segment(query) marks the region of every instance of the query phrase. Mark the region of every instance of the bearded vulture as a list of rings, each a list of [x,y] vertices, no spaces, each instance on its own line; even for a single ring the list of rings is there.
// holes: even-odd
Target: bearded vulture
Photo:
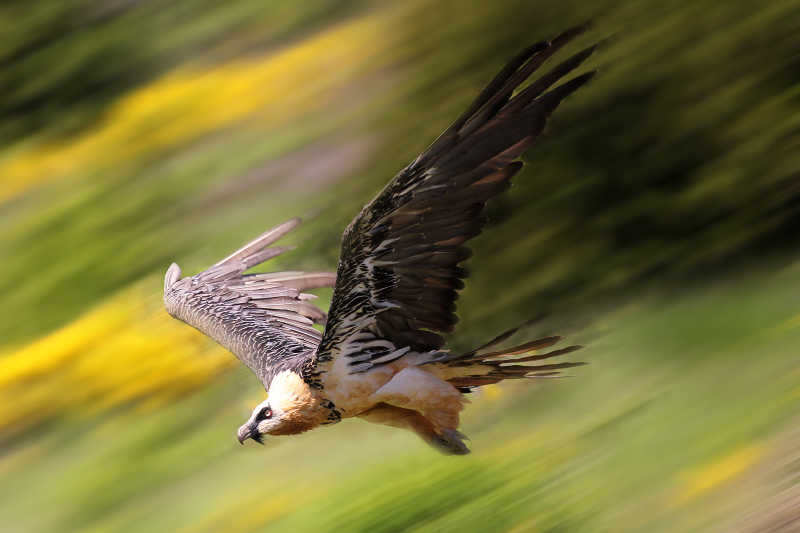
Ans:
[[[439,451],[449,454],[466,454],[465,436],[457,430],[466,392],[507,379],[550,377],[579,363],[541,361],[573,351],[577,345],[540,353],[561,339],[547,336],[506,350],[495,348],[513,333],[514,329],[467,353],[453,353],[443,348],[443,334],[452,331],[456,322],[455,302],[467,273],[459,266],[471,253],[464,243],[481,232],[485,202],[505,189],[523,165],[518,159],[533,143],[560,102],[591,79],[593,70],[557,84],[592,54],[594,46],[581,50],[523,88],[519,88],[540,65],[584,30],[586,25],[569,29],[553,39],[531,45],[511,60],[468,108],[430,147],[405,168],[353,219],[343,236],[337,274],[294,271],[245,274],[250,269],[288,250],[272,244],[300,224],[299,218],[280,224],[198,275],[182,278],[179,266],[173,263],[165,273],[164,306],[172,316],[200,330],[236,355],[262,382],[268,394],[237,433],[240,444],[249,438],[263,444],[263,435],[295,435],[351,416],[412,431]],[[314,296],[303,291],[322,287],[335,287],[328,316],[312,303]],[[314,325],[325,325],[322,334]]]

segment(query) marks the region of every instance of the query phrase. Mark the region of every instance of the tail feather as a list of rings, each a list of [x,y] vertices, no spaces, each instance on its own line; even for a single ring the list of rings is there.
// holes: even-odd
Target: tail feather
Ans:
[[[588,364],[584,362],[563,362],[534,365],[521,364],[549,359],[573,352],[582,347],[578,345],[573,345],[543,353],[528,354],[552,346],[561,340],[561,336],[550,336],[537,339],[505,349],[492,351],[487,353],[479,353],[483,350],[494,347],[510,337],[519,328],[515,328],[503,333],[491,341],[476,349],[443,362],[451,367],[464,369],[462,374],[451,377],[448,381],[462,392],[466,393],[478,387],[497,383],[506,379],[531,379],[563,377],[561,370]]]
[[[573,352],[583,347],[579,345],[572,345],[561,349],[555,350],[541,354],[537,354],[520,358],[514,359],[513,362],[518,363],[542,360],[562,355]]]
[[[481,351],[496,347],[508,339],[523,328],[531,325],[543,318],[544,314],[540,314],[540,315],[529,320],[515,327],[503,332],[486,343],[462,355],[461,358],[466,358],[474,355]]]
[[[554,345],[562,339],[560,336],[550,336],[530,341],[515,347],[503,350],[488,353],[477,356],[478,358],[483,359],[516,355],[527,353]]]

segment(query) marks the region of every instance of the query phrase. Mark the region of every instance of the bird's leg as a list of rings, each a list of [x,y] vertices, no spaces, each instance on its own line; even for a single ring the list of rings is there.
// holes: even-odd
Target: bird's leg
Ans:
[[[411,366],[404,369],[394,375],[392,379],[370,396],[370,402],[377,406],[381,404],[402,409],[393,415],[389,413],[389,422],[380,422],[389,425],[402,424],[416,432],[427,442],[448,453],[468,453],[467,447],[460,440],[464,437],[457,430],[459,423],[459,415],[464,403],[462,395],[455,387],[420,368]],[[382,411],[372,416],[386,416],[388,412]],[[403,412],[410,411],[417,414],[418,418]]]
[[[465,437],[455,430],[444,430],[443,434],[438,433],[431,422],[419,412],[386,404],[379,404],[371,409],[358,415],[358,417],[369,422],[413,431],[424,441],[441,452],[449,455],[453,454],[458,455],[469,453],[469,449],[464,444],[462,440]]]

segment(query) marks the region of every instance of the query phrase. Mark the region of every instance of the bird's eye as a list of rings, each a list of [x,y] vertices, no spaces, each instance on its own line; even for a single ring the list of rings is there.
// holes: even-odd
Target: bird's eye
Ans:
[[[257,420],[262,420],[267,419],[272,417],[272,412],[270,408],[269,407],[265,407],[261,409],[257,415]]]

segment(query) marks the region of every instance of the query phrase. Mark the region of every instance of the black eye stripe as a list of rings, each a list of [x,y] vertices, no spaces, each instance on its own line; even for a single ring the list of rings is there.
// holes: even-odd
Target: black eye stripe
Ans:
[[[260,410],[256,416],[256,421],[264,420],[272,417],[272,412],[270,408],[269,407],[265,407]]]

